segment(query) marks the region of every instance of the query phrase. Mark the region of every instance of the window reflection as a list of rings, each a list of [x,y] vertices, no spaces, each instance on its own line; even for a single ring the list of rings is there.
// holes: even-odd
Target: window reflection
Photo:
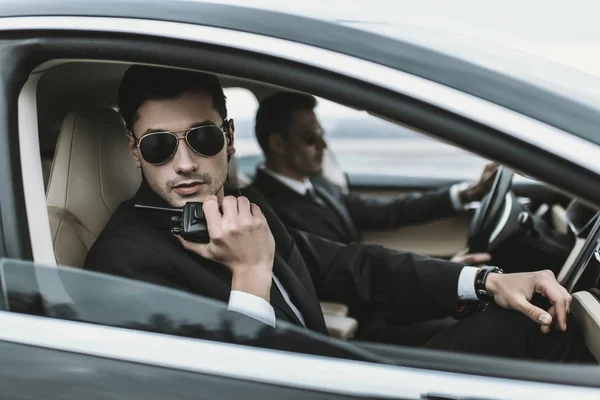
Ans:
[[[317,355],[356,360],[388,362],[346,343],[282,322],[273,328],[244,315],[228,311],[224,303],[168,288],[118,277],[72,268],[42,266],[23,261],[4,260],[0,262],[4,303],[7,311],[45,317],[82,322],[177,336]]]

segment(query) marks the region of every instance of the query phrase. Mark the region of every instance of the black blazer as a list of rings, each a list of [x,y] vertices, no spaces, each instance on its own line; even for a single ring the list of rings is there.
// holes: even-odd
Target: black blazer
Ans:
[[[323,207],[306,196],[301,195],[258,167],[252,187],[256,188],[268,201],[282,221],[289,227],[313,233],[328,239],[344,243],[349,243],[362,240],[361,232],[368,231],[392,229],[411,224],[422,223],[450,216],[456,213],[452,206],[449,190],[443,190],[421,194],[412,193],[403,198],[381,199],[350,192],[346,194],[338,186],[319,176],[310,179],[317,193],[325,202],[328,207]]]
[[[457,310],[457,284],[462,265],[408,253],[388,250],[380,246],[356,244],[346,246],[308,233],[287,229],[260,195],[251,189],[242,193],[260,207],[267,219],[276,243],[276,253],[273,270],[304,318],[307,328],[326,334],[326,328],[318,300],[338,301],[349,305],[352,314],[360,319],[372,310],[394,310],[399,312],[433,306],[443,312],[451,312]],[[187,251],[170,232],[170,216],[134,209],[134,202],[160,206],[168,205],[144,183],[134,198],[120,205],[86,257],[84,268],[171,287],[227,302],[231,289],[231,274],[225,266]],[[300,324],[273,283],[271,290],[271,301],[277,319]]]

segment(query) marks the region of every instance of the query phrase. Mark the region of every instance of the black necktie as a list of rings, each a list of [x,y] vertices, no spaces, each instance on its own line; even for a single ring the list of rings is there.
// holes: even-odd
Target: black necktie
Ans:
[[[308,190],[307,188],[306,197],[307,197],[318,204],[323,207],[326,207],[326,205],[322,198],[318,195],[314,189],[315,188],[309,188]]]

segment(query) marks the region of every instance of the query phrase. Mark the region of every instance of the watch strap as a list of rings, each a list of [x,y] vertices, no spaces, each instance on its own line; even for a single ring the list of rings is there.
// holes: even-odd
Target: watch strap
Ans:
[[[487,302],[491,300],[492,298],[488,293],[486,289],[486,283],[489,273],[503,273],[503,270],[498,267],[492,266],[486,266],[481,268],[477,273],[475,279],[475,291],[477,296],[479,300]]]

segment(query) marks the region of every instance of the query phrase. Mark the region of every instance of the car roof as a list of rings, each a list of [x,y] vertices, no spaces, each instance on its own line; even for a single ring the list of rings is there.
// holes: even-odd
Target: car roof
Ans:
[[[41,16],[118,17],[188,23],[242,31],[297,42],[346,54],[409,73],[462,91],[514,110],[591,141],[600,144],[597,128],[600,124],[600,108],[592,101],[579,101],[556,90],[551,90],[535,83],[461,58],[454,54],[442,52],[426,44],[403,40],[357,28],[307,17],[232,5],[179,0],[150,1],[146,0],[106,0],[95,2],[84,2],[73,0],[56,1],[30,0],[25,2],[18,0],[4,0],[0,12],[0,17]]]

